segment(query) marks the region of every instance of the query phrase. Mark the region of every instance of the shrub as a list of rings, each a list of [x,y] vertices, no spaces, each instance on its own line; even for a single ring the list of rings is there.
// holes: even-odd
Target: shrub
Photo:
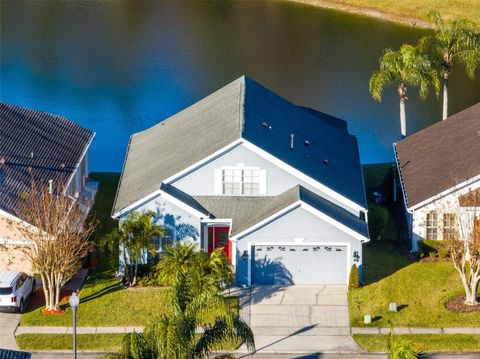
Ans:
[[[358,269],[356,265],[357,264],[353,264],[351,268],[349,280],[349,289],[355,289],[359,287],[359,280]]]
[[[375,204],[369,205],[368,220],[369,233],[371,239],[376,239],[379,237],[388,221],[388,210],[381,206]]]
[[[446,242],[439,240],[422,240],[418,242],[421,254],[421,256],[426,257],[432,257],[444,259],[448,257],[449,255]]]

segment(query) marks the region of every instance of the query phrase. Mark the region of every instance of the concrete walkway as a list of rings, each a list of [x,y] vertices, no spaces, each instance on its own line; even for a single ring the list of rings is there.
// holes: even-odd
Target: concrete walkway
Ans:
[[[14,333],[19,323],[21,315],[16,313],[0,313],[0,348],[2,349],[19,350],[14,336]]]
[[[480,327],[459,327],[437,328],[405,327],[396,327],[392,329],[394,334],[480,334]],[[351,334],[390,334],[390,328],[364,327],[355,327],[351,329]]]

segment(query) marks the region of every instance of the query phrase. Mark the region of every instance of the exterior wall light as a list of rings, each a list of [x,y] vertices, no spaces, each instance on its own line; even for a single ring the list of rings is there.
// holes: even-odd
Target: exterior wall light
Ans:
[[[354,262],[357,263],[359,262],[360,258],[359,252],[358,251],[354,251],[353,256]]]
[[[246,250],[244,250],[241,256],[241,258],[243,261],[247,261],[249,256],[248,253],[248,251]]]

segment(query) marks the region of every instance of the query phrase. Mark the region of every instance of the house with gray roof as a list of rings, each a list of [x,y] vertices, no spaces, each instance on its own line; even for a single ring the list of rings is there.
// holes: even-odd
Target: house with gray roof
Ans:
[[[353,264],[360,268],[362,261],[362,244],[369,241],[367,225],[367,209],[362,172],[356,138],[349,133],[346,122],[329,115],[293,104],[251,79],[243,76],[182,111],[150,128],[131,136],[112,213],[113,217],[122,220],[133,211],[155,211],[155,222],[165,228],[165,235],[151,240],[159,254],[167,245],[180,241],[194,242],[198,248],[210,252],[219,247],[223,248],[235,271],[237,284],[346,284]],[[155,260],[154,256],[146,251],[143,261]]]
[[[37,186],[42,185],[57,189],[61,188],[73,198],[81,198],[86,189],[88,174],[88,150],[95,134],[91,131],[61,116],[0,102],[0,268],[8,270],[29,271],[30,265],[24,255],[23,251],[19,249],[24,243],[20,233],[6,223],[12,220],[23,221],[19,213],[19,208],[24,194],[31,190],[32,179]]]
[[[480,103],[476,104],[405,139],[394,144],[397,165],[404,198],[413,251],[418,251],[418,241],[423,239],[440,240],[457,233],[460,219],[466,215],[473,216],[475,212],[475,207],[480,207]]]

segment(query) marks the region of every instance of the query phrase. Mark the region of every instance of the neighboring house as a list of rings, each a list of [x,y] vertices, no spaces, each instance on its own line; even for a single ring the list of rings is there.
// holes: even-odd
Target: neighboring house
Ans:
[[[446,236],[453,235],[458,229],[458,216],[462,214],[474,215],[474,197],[480,190],[480,103],[471,107],[425,129],[399,142],[394,145],[397,164],[404,196],[413,251],[418,251],[418,241],[424,239],[442,240]]]
[[[51,188],[66,188],[66,193],[75,198],[81,197],[85,190],[88,176],[88,149],[94,137],[94,133],[63,117],[0,102],[0,269],[5,270],[30,271],[30,264],[26,258],[23,250],[25,243],[19,230],[12,226],[11,221],[22,221],[18,214],[22,196],[30,190],[32,178],[37,185],[51,186]]]
[[[294,105],[247,77],[241,77],[188,108],[150,128],[131,137],[113,211],[113,217],[122,220],[132,211],[154,210],[157,224],[167,227],[167,236],[152,240],[159,253],[169,244],[179,241],[192,241],[198,248],[209,252],[218,247],[224,248],[236,273],[236,281],[240,284],[300,284],[347,284],[351,265],[356,263],[360,269],[362,261],[362,243],[369,241],[366,219],[367,211],[362,172],[356,138],[348,133],[346,122],[314,110]],[[147,252],[143,261],[149,260]]]

